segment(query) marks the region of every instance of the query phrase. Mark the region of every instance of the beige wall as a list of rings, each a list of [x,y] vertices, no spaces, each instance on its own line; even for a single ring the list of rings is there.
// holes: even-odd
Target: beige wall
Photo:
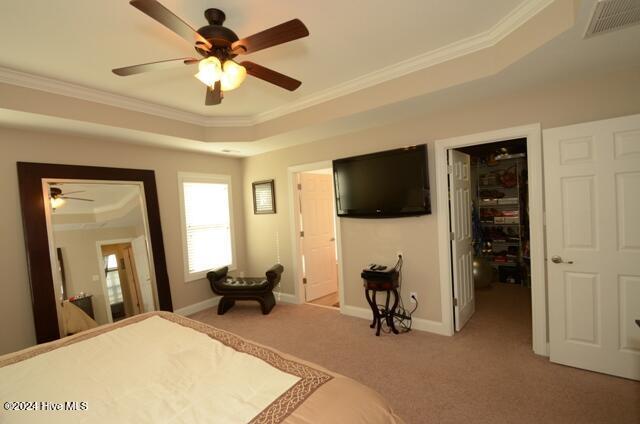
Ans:
[[[124,239],[132,239],[139,235],[135,227],[125,227],[123,228],[109,228],[89,230],[54,231],[55,246],[62,249],[65,272],[67,292],[68,297],[79,295],[82,292],[93,295],[92,301],[94,310],[95,320],[100,324],[109,323],[108,319],[104,294],[101,280],[93,281],[94,276],[99,277],[102,270],[102,263],[98,260],[97,241]]]
[[[574,79],[511,93],[440,110],[390,125],[341,136],[241,160],[141,146],[60,134],[0,128],[0,189],[3,194],[3,206],[0,210],[0,266],[3,272],[0,278],[0,354],[32,345],[35,341],[17,182],[16,161],[25,161],[150,169],[156,172],[164,240],[174,308],[181,308],[212,297],[206,280],[184,283],[177,177],[178,171],[224,174],[231,175],[234,187],[234,209],[237,213],[235,223],[238,270],[260,275],[275,262],[281,262],[285,267],[282,284],[283,293],[293,293],[292,264],[287,178],[287,167],[419,143],[429,144],[431,185],[434,189],[433,140],[537,122],[546,128],[631,114],[640,112],[640,73],[636,70],[594,76],[590,79]],[[417,291],[421,305],[415,316],[436,321],[441,319],[435,213],[438,206],[432,191],[433,214],[424,217],[382,220],[341,219],[345,295],[346,305],[365,307],[359,275],[362,266],[371,262],[390,262],[400,250],[405,257],[403,293]],[[250,182],[275,177],[278,214],[253,216]]]
[[[155,171],[167,264],[174,309],[185,307],[213,296],[205,279],[188,283],[184,283],[177,172],[182,171],[231,175],[233,187],[241,187],[242,181],[240,163],[238,159],[220,157],[118,143],[108,140],[95,140],[67,135],[0,128],[0,191],[2,195],[2,206],[0,214],[0,268],[3,272],[0,276],[0,354],[20,349],[35,343],[35,339],[19,199],[16,162],[21,161],[150,169]],[[240,217],[235,220],[237,262],[241,271],[245,266],[243,221]],[[240,191],[236,190],[233,199],[234,211],[242,211],[244,207]]]
[[[294,293],[292,248],[290,234],[287,167],[421,143],[428,143],[433,214],[424,217],[376,220],[341,219],[345,304],[367,308],[363,294],[359,274],[363,266],[372,262],[388,263],[394,260],[397,251],[403,251],[405,259],[403,293],[406,300],[409,291],[417,292],[420,304],[416,317],[437,321],[441,320],[437,234],[436,204],[433,153],[433,140],[540,122],[543,128],[548,128],[636,113],[640,112],[640,72],[636,70],[595,76],[589,79],[572,78],[562,82],[518,91],[499,97],[491,97],[386,126],[315,142],[244,159],[245,223],[247,248],[247,261],[250,273],[261,273],[279,258],[285,268],[282,284],[282,292]],[[251,181],[275,178],[278,210],[277,215],[254,215],[251,203]]]

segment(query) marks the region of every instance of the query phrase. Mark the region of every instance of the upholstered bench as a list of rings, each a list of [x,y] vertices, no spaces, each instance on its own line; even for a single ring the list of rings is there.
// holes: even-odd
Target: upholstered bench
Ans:
[[[222,315],[232,307],[234,306],[236,300],[254,300],[260,303],[263,314],[268,314],[275,305],[275,299],[272,290],[280,281],[283,270],[283,266],[277,263],[266,272],[266,278],[259,277],[239,278],[228,277],[228,267],[224,267],[210,272],[207,275],[212,291],[216,294],[222,296],[218,305],[218,314]]]

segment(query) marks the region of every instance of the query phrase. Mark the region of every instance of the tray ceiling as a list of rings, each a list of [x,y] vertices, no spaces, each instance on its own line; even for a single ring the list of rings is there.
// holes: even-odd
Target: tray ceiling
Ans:
[[[113,75],[110,70],[115,67],[191,55],[195,53],[189,44],[128,4],[127,0],[94,1],[78,0],[53,1],[45,0],[21,0],[0,2],[0,39],[5,40],[0,55],[0,67],[63,81],[202,115],[222,117],[254,117],[332,89],[407,60],[481,34],[494,27],[520,6],[537,2],[518,0],[406,0],[393,4],[385,0],[370,0],[307,2],[292,0],[265,1],[253,0],[160,0],[164,4],[196,28],[205,24],[203,12],[208,7],[222,8],[227,14],[226,25],[242,37],[296,17],[302,19],[311,31],[310,37],[248,56],[251,60],[303,80],[303,85],[297,92],[289,93],[250,77],[240,89],[228,94],[220,107],[204,107],[204,87],[193,77],[195,67],[187,67],[122,78]],[[384,78],[393,78],[393,68]]]

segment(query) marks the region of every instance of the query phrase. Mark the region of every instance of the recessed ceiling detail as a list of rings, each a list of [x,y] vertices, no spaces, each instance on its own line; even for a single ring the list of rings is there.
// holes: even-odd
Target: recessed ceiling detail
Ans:
[[[339,2],[340,14],[322,4],[284,0],[275,8],[257,0],[217,0],[228,13],[229,26],[243,34],[250,34],[298,15],[309,27],[314,36],[256,53],[256,60],[277,64],[276,68],[305,79],[305,84],[294,94],[282,90],[260,91],[270,86],[247,78],[247,90],[237,90],[225,100],[224,108],[206,108],[202,103],[202,86],[187,67],[119,79],[108,71],[114,66],[144,60],[193,55],[193,47],[142,14],[131,14],[127,1],[103,3],[69,0],[62,6],[33,7],[32,0],[0,2],[0,38],[17,40],[0,53],[0,126],[76,135],[153,146],[233,156],[249,156],[421,117],[481,98],[500,95],[560,80],[562,76],[601,73],[640,66],[637,48],[638,26],[585,42],[583,38],[597,0],[511,0],[403,1],[389,14],[386,0],[366,0],[367,8],[359,2]],[[211,0],[161,0],[186,19],[196,23]],[[99,54],[86,59],[86,52],[96,48],[76,44],[75,34],[94,30],[92,44],[100,44]],[[382,38],[376,36],[381,21],[402,29]],[[22,15],[34,22],[28,38],[20,36]],[[36,59],[29,52],[37,50],[44,35],[56,51],[40,50]],[[376,49],[343,48],[346,39],[353,46],[369,45],[372,38],[376,38]],[[46,26],[56,21],[56,32]],[[270,95],[282,92],[278,99]],[[74,14],[87,19],[74,19]]]
[[[188,70],[169,70],[134,77],[125,84],[99,74],[97,68],[83,74],[78,66],[103,66],[107,72],[115,65],[139,58],[142,51],[152,60],[162,59],[175,43],[184,55],[194,52],[183,41],[141,14],[132,14],[128,4],[110,5],[108,11],[95,11],[90,14],[102,16],[98,29],[88,20],[80,25],[78,19],[59,23],[55,32],[84,33],[90,25],[95,37],[102,36],[101,47],[105,53],[76,65],[74,50],[82,47],[77,43],[64,47],[74,73],[47,66],[47,75],[39,74],[41,61],[32,64],[29,56],[22,57],[9,50],[5,59],[0,53],[0,81],[164,117],[207,127],[227,127],[252,126],[285,116],[477,51],[496,44],[551,4],[554,0],[490,0],[490,4],[481,4],[474,0],[455,2],[440,0],[438,6],[418,0],[408,0],[394,12],[391,23],[404,29],[382,39],[375,37],[381,19],[390,20],[385,0],[369,0],[365,9],[361,4],[336,2],[342,12],[337,16],[329,12],[334,9],[325,3],[316,5],[286,2],[281,9],[248,0],[226,3],[222,0],[230,26],[239,33],[251,33],[293,16],[300,16],[314,33],[313,37],[281,47],[256,53],[256,61],[269,61],[269,65],[306,81],[299,95],[292,96],[285,92],[272,102],[263,84],[248,81],[244,84],[253,86],[241,93],[235,92],[222,109],[216,108],[194,113],[178,103],[191,91],[198,90],[187,102],[192,106],[203,101],[197,83]],[[192,22],[201,19],[204,1],[180,2],[165,0],[179,15]],[[33,9],[26,6],[21,2],[3,2],[0,11],[18,21],[21,13],[33,15]],[[65,4],[83,14],[102,6],[78,0]],[[43,14],[40,27],[45,31],[51,15],[40,5],[35,12]],[[0,36],[11,37],[13,27],[8,21],[6,26],[0,16]],[[376,49],[355,47],[367,45],[376,38]],[[59,17],[69,14],[69,10],[57,7]],[[254,21],[250,28],[244,28],[242,22]],[[111,25],[119,27],[115,34],[108,29]],[[157,98],[165,93],[157,103],[145,99]],[[26,45],[19,51],[28,52],[31,45]],[[54,58],[41,57],[51,65]],[[344,39],[353,45],[345,49]],[[242,114],[242,109],[255,111]],[[363,24],[352,25],[356,19]],[[456,25],[447,24],[452,18]],[[266,18],[257,20],[261,13]],[[118,48],[107,47],[116,43]]]

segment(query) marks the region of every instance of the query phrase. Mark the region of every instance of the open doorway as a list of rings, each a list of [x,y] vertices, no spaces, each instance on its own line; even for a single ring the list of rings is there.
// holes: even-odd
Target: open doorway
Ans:
[[[453,335],[468,322],[471,328],[464,331],[489,327],[493,338],[499,326],[511,323],[502,316],[489,319],[494,325],[490,327],[481,324],[481,316],[474,316],[476,301],[473,273],[474,251],[471,217],[472,212],[471,201],[471,157],[459,150],[466,147],[486,145],[502,141],[512,142],[526,140],[527,204],[529,267],[526,271],[526,282],[530,288],[530,307],[520,307],[521,312],[526,312],[523,327],[530,323],[530,330],[525,329],[521,341],[532,346],[534,353],[548,357],[549,352],[547,324],[546,273],[544,241],[545,236],[542,167],[542,145],[540,124],[534,124],[525,126],[508,128],[435,141],[435,164],[437,204],[445,206],[437,209],[438,223],[438,243],[441,254],[439,259],[441,272],[440,281],[443,326],[446,334]],[[505,253],[499,261],[509,260],[508,250],[496,253]],[[516,278],[506,276],[511,282]],[[504,152],[496,151],[497,156]],[[497,286],[499,288],[516,286]]]
[[[514,139],[464,147],[448,150],[449,163],[452,167],[449,177],[449,189],[451,194],[450,211],[452,272],[453,278],[455,328],[459,332],[469,321],[481,325],[485,322],[502,322],[501,331],[529,337],[531,333],[531,267],[527,154],[527,138]]]
[[[110,322],[115,322],[131,316],[156,309],[155,305],[153,289],[150,283],[149,272],[145,259],[146,255],[146,248],[143,236],[129,240],[123,240],[98,242],[99,259],[103,267],[102,279],[107,311]]]
[[[328,167],[294,173],[294,180],[297,190],[295,205],[297,250],[299,267],[299,276],[302,281],[302,301],[313,305],[334,308],[340,308],[338,274],[338,259],[336,237],[336,224],[335,201],[332,169]]]

